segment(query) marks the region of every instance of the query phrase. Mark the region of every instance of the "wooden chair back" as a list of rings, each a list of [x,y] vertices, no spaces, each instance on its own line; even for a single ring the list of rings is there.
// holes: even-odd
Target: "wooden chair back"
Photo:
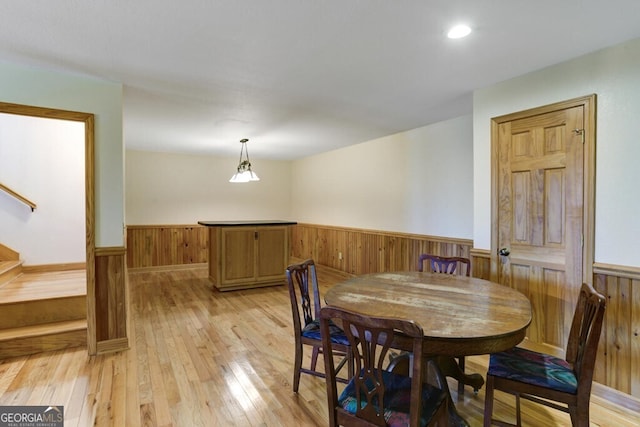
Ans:
[[[591,390],[593,376],[599,341],[601,334],[606,304],[606,299],[589,284],[582,284],[569,335],[565,359],[573,366],[578,383],[578,395],[587,399],[587,406]]]
[[[429,271],[437,273],[456,274],[456,273],[459,264],[462,271],[463,267],[464,269],[463,275],[470,276],[470,261],[468,258],[460,257],[446,257],[428,254],[420,254],[418,262],[418,271],[424,271],[424,261],[429,261]]]
[[[320,298],[315,263],[311,258],[300,263],[289,265],[285,270],[292,310],[294,327],[297,336],[300,335],[302,328],[316,319],[319,319],[320,309]]]
[[[345,425],[357,425],[386,426],[384,415],[385,409],[385,382],[383,378],[384,367],[395,333],[402,333],[412,339],[414,360],[423,361],[423,329],[414,322],[400,319],[371,317],[333,307],[324,307],[321,311],[321,326],[323,341],[329,410],[330,426]],[[355,415],[339,406],[333,361],[331,344],[327,337],[330,321],[341,324],[349,341],[355,361],[355,374],[351,381],[355,386],[357,406]],[[410,426],[420,426],[420,419],[423,379],[423,363],[414,363],[412,369],[410,415]]]

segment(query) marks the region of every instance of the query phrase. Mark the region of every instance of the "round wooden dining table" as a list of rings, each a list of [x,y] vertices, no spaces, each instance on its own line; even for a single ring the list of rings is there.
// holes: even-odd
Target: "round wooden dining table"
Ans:
[[[423,272],[388,272],[357,276],[337,284],[327,291],[324,300],[329,305],[367,315],[401,318],[416,321],[424,330],[424,350],[426,354],[457,356],[487,354],[508,349],[521,342],[531,321],[531,304],[524,294],[505,286],[485,280],[465,276]],[[402,339],[397,343],[403,347]]]
[[[486,354],[507,350],[519,344],[524,338],[532,317],[530,301],[523,294],[504,285],[481,279],[458,275],[408,271],[377,273],[357,276],[335,285],[326,292],[324,299],[327,305],[371,316],[400,318],[414,321],[422,327],[424,332],[424,354],[437,359],[441,369],[437,383],[449,392],[444,376],[452,376],[460,381],[481,386],[485,382],[478,373],[470,376],[460,372],[452,372],[458,365],[450,362],[453,357]],[[411,351],[411,342],[400,335],[394,339],[393,347],[407,351]],[[468,425],[452,407],[452,425]]]

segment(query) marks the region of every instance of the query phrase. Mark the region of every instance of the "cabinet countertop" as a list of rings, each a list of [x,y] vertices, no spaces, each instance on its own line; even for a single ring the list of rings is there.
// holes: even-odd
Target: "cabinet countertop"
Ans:
[[[281,225],[294,225],[298,223],[294,221],[276,220],[247,220],[245,221],[198,221],[198,224],[211,227],[226,226],[224,227],[245,226],[258,226]]]

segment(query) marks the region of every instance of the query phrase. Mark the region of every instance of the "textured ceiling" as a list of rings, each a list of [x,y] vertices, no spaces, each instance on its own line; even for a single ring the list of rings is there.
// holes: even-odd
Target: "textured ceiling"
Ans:
[[[640,36],[640,0],[465,0],[198,0],[45,0],[1,1],[0,60],[81,74],[124,83],[124,139],[128,149],[238,155],[240,138],[248,138],[252,158],[292,159],[374,139],[471,112],[473,90]],[[466,39],[450,40],[444,35],[450,25],[466,21],[474,30]]]

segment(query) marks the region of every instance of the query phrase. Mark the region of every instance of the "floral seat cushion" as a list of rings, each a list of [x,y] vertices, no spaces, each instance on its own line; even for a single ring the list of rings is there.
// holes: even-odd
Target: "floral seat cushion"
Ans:
[[[391,372],[383,371],[383,379],[385,386],[385,391],[383,399],[383,403],[385,407],[384,416],[386,422],[388,426],[393,427],[408,426],[410,419],[411,387],[411,378],[401,375],[395,374]],[[421,426],[426,426],[431,419],[445,397],[445,395],[443,391],[430,385],[426,384],[423,387],[421,421]],[[358,403],[356,397],[355,383],[352,379],[338,398],[338,403],[342,408],[355,415]]]
[[[318,320],[314,320],[308,324],[302,329],[301,336],[316,340],[321,340],[320,325]],[[330,322],[330,332],[331,342],[345,345],[349,345],[349,342],[342,329],[336,325],[332,322]]]
[[[553,356],[516,347],[509,350],[491,355],[488,374],[495,376],[555,390],[575,394],[577,391],[577,380],[570,364],[564,360]]]

